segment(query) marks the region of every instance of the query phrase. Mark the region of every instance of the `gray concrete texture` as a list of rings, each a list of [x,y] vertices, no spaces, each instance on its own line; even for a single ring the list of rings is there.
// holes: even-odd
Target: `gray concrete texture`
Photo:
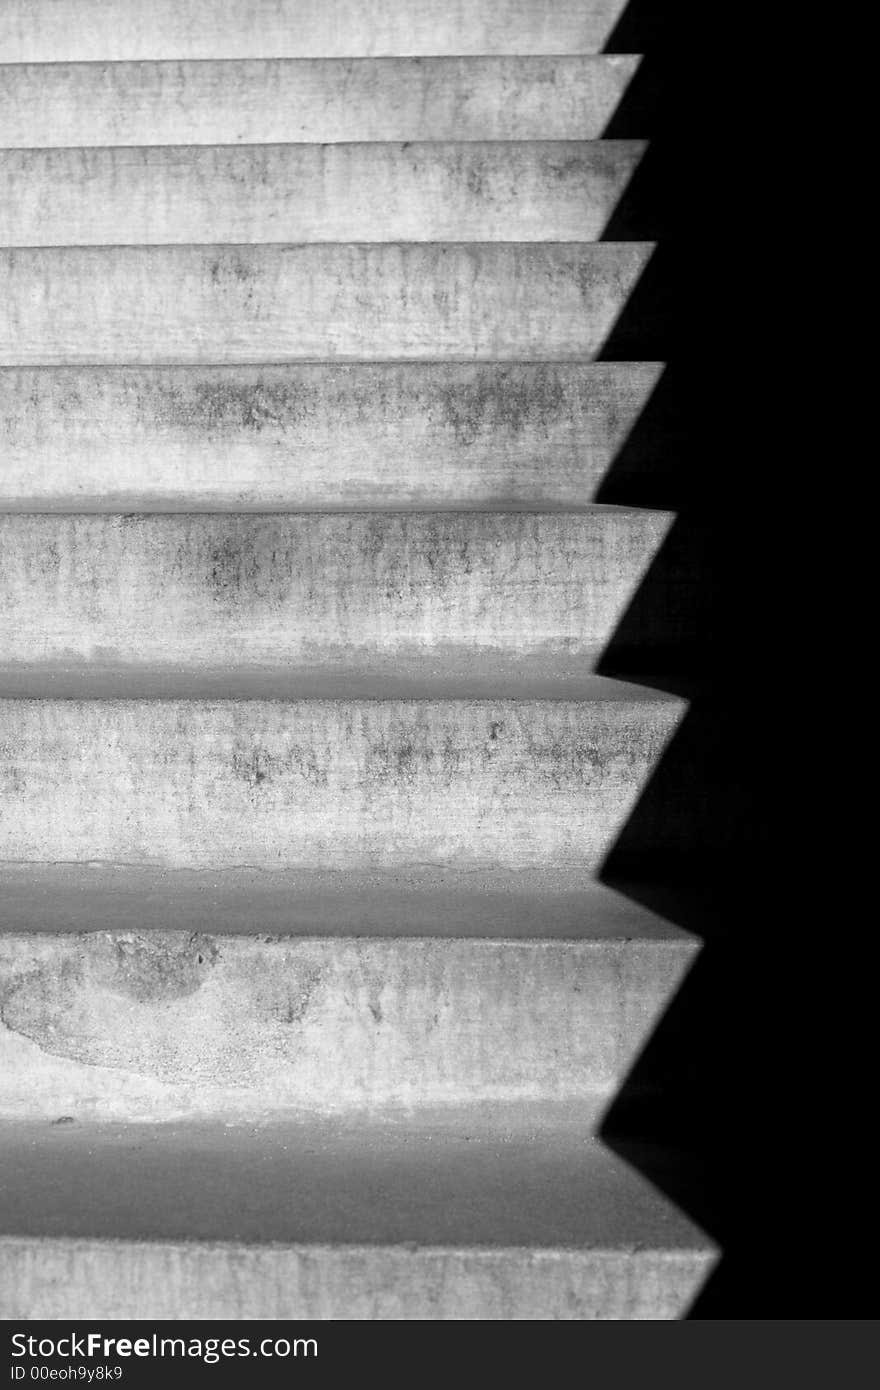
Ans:
[[[98,663],[105,667],[177,666],[192,671],[246,667],[334,672],[407,669],[478,668],[481,656],[539,657],[551,671],[557,662],[595,666],[667,534],[673,515],[655,511],[597,508],[578,513],[366,513],[269,516],[195,515],[135,516],[0,515],[0,666]]]
[[[460,1113],[457,1122],[376,1127],[361,1123],[257,1126],[32,1124],[6,1127],[4,1183],[0,1195],[0,1305],[8,1318],[297,1319],[665,1319],[683,1316],[718,1256],[709,1239],[632,1169],[584,1137],[581,1124],[528,1116],[489,1128],[478,1111]]]
[[[696,955],[696,945],[686,940],[608,941],[365,940],[353,938],[295,939],[142,931],[65,935],[0,935],[0,1119],[45,1117],[143,1122],[199,1118],[264,1121],[296,1113],[391,1113],[436,1107],[524,1102],[577,1103],[596,1120]]]
[[[664,373],[660,363],[438,363],[136,368],[114,367],[0,368],[0,504],[4,509],[130,512],[140,510],[255,510],[422,507],[443,508],[577,507],[590,503]]]
[[[450,57],[219,62],[10,64],[0,67],[0,148],[287,143],[321,144],[351,141],[592,140],[601,138],[639,64],[639,58],[625,54],[587,57]]]
[[[17,246],[358,241],[592,241],[600,239],[644,152],[644,141],[567,142],[534,143],[277,145],[85,149],[0,150],[0,245]]]
[[[604,243],[356,244],[0,249],[0,364],[155,363],[232,363],[374,358],[380,360],[591,359],[599,354],[654,250],[653,243]]]
[[[142,0],[5,0],[0,10],[0,62],[119,61],[128,60],[413,55],[601,53],[628,0],[248,0],[246,6],[239,0],[153,0],[146,6]]]
[[[98,861],[200,866],[388,867],[421,864],[597,867],[619,832],[687,707],[682,700],[658,697],[635,701],[582,702],[346,701],[261,702],[0,700],[0,860]]]

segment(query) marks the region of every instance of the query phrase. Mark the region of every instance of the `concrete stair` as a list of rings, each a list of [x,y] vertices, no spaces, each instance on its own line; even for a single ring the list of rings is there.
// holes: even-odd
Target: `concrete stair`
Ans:
[[[104,62],[0,65],[0,146],[11,148],[171,145],[242,145],[280,142],[329,144],[346,141],[599,140],[638,68],[638,58],[625,55],[594,56],[472,57],[149,62],[126,64]]]
[[[290,510],[357,508],[491,509],[572,508],[589,504],[663,375],[659,363],[569,363],[375,363],[236,366],[0,368],[0,417],[3,423],[3,468],[0,472],[0,501],[5,509],[113,511]]]
[[[654,250],[652,243],[420,243],[38,248],[0,250],[0,300],[7,306],[0,327],[0,365],[91,363],[235,363],[305,361],[323,358],[393,360],[535,360],[597,357]]]
[[[16,150],[0,151],[0,245],[19,246],[293,242],[594,241],[601,237],[645,150],[643,141],[543,141],[414,144],[369,143]]]
[[[600,507],[578,512],[363,513],[302,515],[0,515],[0,646],[3,668],[77,666],[87,675],[96,665],[132,673],[159,664],[197,675],[209,669],[277,671],[290,689],[299,680],[383,670],[400,685],[406,672],[417,685],[431,672],[443,683],[452,671],[478,679],[482,661],[506,663],[515,682],[516,661],[540,658],[546,678],[594,668],[670,528],[670,514]]]
[[[682,1317],[717,1258],[708,1238],[596,1138],[602,1118],[700,950],[696,940],[597,877],[687,713],[687,701],[649,683],[670,643],[691,641],[687,601],[699,584],[686,559],[667,572],[662,630],[633,617],[634,600],[670,533],[672,513],[604,505],[602,487],[659,386],[662,362],[600,360],[656,249],[652,240],[604,241],[648,140],[603,139],[641,58],[602,52],[624,7],[621,1],[197,0],[10,0],[0,12],[0,1062],[0,1315],[9,1318],[593,1319]],[[660,808],[663,848],[686,851],[693,819],[676,792]],[[624,624],[647,684],[609,680],[605,660]]]
[[[326,867],[440,864],[600,866],[682,716],[684,701],[654,696],[640,700],[543,701],[385,700],[130,700],[18,699],[0,701],[0,748],[2,755],[0,854],[6,860],[147,862],[196,867],[235,865]]]

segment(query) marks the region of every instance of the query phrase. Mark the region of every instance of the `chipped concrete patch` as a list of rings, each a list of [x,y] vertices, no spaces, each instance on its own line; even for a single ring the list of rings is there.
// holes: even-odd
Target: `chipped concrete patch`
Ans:
[[[218,1114],[234,1119],[310,1111],[339,1113],[488,1101],[595,1101],[607,1095],[634,1055],[664,1001],[694,957],[693,943],[683,940],[521,943],[473,941],[252,938],[169,932],[103,932],[67,937],[0,937],[0,1054],[0,1115],[39,1114],[60,1122],[86,1118],[156,1119]]]

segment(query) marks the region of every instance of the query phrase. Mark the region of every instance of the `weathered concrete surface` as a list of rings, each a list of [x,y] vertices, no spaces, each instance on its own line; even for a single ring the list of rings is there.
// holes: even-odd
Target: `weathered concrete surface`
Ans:
[[[654,250],[652,243],[368,244],[4,249],[0,251],[0,363],[226,363],[330,359],[584,359],[598,355]]]
[[[7,368],[0,370],[0,506],[7,509],[112,511],[388,507],[568,507],[589,504],[663,374],[661,363],[362,364],[246,367],[72,368]]]
[[[551,670],[557,661],[595,665],[659,550],[674,518],[669,513],[601,507],[578,513],[350,513],[346,514],[105,516],[21,514],[0,516],[0,654],[3,667],[30,663],[142,668],[158,664],[192,671],[246,667],[334,672],[442,668],[459,671],[479,667],[481,655],[540,656]]]
[[[600,141],[555,143],[369,144],[18,150],[0,151],[0,246],[54,246],[116,244],[423,241],[594,241],[601,237],[644,151],[644,141]]]
[[[421,864],[596,867],[613,842],[684,712],[682,700],[658,697],[638,702],[329,702],[0,701],[0,860],[84,861],[97,860],[221,868],[235,865],[374,868]]]
[[[192,59],[398,55],[417,54],[556,54],[601,52],[628,0],[249,0],[245,6],[240,0],[154,0],[147,6],[140,0],[5,0],[0,10],[0,63],[187,58]]]
[[[715,1262],[716,1252],[707,1237],[632,1169],[586,1138],[580,1124],[488,1126],[476,1106],[454,1126],[282,1125],[251,1129],[233,1126],[4,1125],[4,1180],[0,1199],[0,1315],[8,1319],[41,1318],[256,1319],[663,1319],[683,1316]]]
[[[693,941],[689,935],[624,894],[600,883],[587,871],[525,869],[456,870],[421,866],[385,871],[275,869],[175,870],[149,865],[26,863],[0,862],[0,934],[43,934],[152,932],[224,935],[384,938],[429,938],[576,942]]]
[[[0,67],[0,149],[89,146],[214,145],[363,141],[528,140],[599,140],[639,66],[639,58],[628,54],[585,57],[464,57],[215,62],[13,64]]]
[[[298,939],[132,931],[77,936],[0,935],[0,1116],[136,1121],[204,1118],[265,1121],[284,1114],[369,1112],[497,1102],[578,1102],[599,1108],[619,1084],[696,955],[690,941],[541,941]]]

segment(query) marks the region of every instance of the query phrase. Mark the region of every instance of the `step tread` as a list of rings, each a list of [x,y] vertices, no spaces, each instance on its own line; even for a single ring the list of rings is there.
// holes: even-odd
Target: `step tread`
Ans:
[[[534,56],[236,60],[187,62],[13,64],[0,67],[0,148],[183,144],[330,143],[353,141],[596,139],[603,135],[640,63],[636,55]]]
[[[0,246],[371,241],[592,241],[600,238],[644,151],[644,141],[530,142],[219,146],[0,150]]]
[[[465,1111],[457,1120],[379,1126],[361,1122],[305,1122],[257,1126],[189,1125],[137,1126],[3,1122],[4,1182],[0,1191],[0,1233],[6,1237],[297,1244],[399,1245],[412,1242],[429,1246],[703,1250],[713,1248],[697,1227],[624,1163],[588,1137],[577,1122],[551,1129],[543,1117],[532,1124],[527,1112],[494,1132],[478,1114]]]
[[[206,932],[219,935],[238,935],[398,939],[433,938],[484,941],[693,942],[693,938],[671,922],[583,872],[562,868],[549,871],[498,869],[457,870],[417,866],[396,872],[247,869],[198,871],[134,865],[0,862],[0,934],[56,934],[119,930]]]
[[[0,662],[0,700],[141,701],[277,702],[378,701],[433,703],[440,701],[505,701],[587,703],[666,699],[665,691],[652,685],[658,671],[644,671],[644,683],[616,680],[596,674],[594,658],[568,660],[557,652],[516,655],[449,647],[424,655],[397,651],[384,658],[338,661],[326,660],[316,665],[188,665],[165,662],[116,663],[94,658],[75,662]],[[676,682],[676,693],[690,698],[699,688],[683,680]]]
[[[540,1112],[490,1128],[481,1109],[442,1125],[416,1117],[403,1127],[292,1125],[270,1127],[58,1125],[0,1127],[5,1162],[0,1214],[0,1307],[8,1318],[518,1319],[675,1318],[683,1316],[717,1260],[715,1245],[632,1168],[586,1138],[580,1122],[550,1125]]]

